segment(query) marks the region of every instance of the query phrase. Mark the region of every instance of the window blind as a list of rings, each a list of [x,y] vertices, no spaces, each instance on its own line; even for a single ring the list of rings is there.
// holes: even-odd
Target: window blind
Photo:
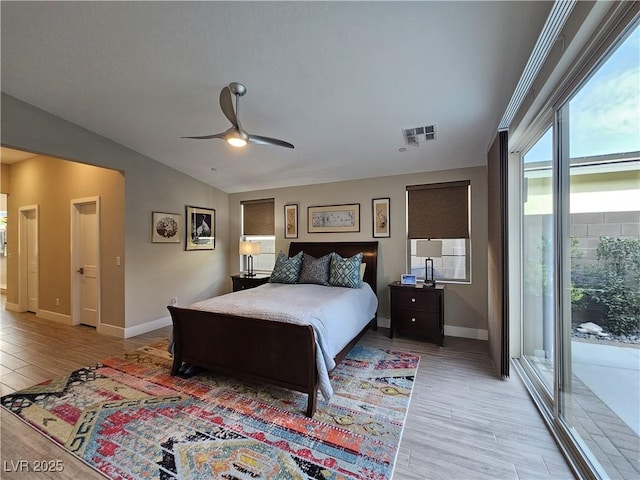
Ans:
[[[244,201],[240,202],[243,208],[243,235],[275,235],[274,198],[267,199]]]
[[[469,189],[470,181],[463,181],[407,186],[408,206],[408,238],[413,239],[436,239],[469,238]]]

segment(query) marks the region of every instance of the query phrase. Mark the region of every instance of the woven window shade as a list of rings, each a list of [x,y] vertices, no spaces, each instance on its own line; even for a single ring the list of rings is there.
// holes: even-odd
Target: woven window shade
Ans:
[[[243,235],[275,235],[274,199],[261,199],[263,200],[242,201],[243,211]]]
[[[469,181],[461,181],[422,185],[407,186],[408,200],[408,236],[412,239],[436,239],[469,238]]]

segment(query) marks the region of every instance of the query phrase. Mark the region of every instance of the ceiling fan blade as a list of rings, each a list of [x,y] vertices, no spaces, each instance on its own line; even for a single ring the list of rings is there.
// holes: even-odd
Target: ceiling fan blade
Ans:
[[[278,146],[294,149],[294,145],[285,141],[273,138],[249,134],[249,143],[256,144],[260,144]]]
[[[221,90],[219,100],[221,109],[227,119],[231,122],[234,127],[238,128],[238,122],[236,114],[234,110],[233,103],[233,97],[228,85]]]
[[[189,139],[207,139],[220,138],[224,139],[226,134],[226,132],[222,132],[224,133],[219,133],[211,135],[201,136],[184,136],[180,138]]]

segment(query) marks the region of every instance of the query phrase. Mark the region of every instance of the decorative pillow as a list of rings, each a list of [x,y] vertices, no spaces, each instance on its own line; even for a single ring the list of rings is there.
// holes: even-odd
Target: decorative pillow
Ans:
[[[339,254],[333,253],[331,260],[329,283],[333,286],[339,286],[353,288],[361,288],[360,267],[362,262],[363,254],[359,253],[347,259],[342,258]]]
[[[280,283],[293,284],[297,283],[300,273],[301,266],[302,264],[303,252],[300,252],[293,257],[289,258],[282,252],[280,252],[276,260],[274,268],[268,282],[275,283]]]
[[[304,253],[298,283],[304,283],[325,285],[329,285],[329,273],[332,254],[328,254],[320,258],[316,258],[308,254]]]
[[[366,269],[366,263],[362,262],[360,266],[360,278],[362,282],[364,280],[364,276]]]

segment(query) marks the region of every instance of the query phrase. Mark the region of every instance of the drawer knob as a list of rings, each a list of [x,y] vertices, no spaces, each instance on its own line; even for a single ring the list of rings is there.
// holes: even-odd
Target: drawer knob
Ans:
[[[417,320],[415,318],[411,318],[411,321],[414,322]]]
[[[415,301],[415,298],[412,298],[411,301],[415,303],[416,299]]]

